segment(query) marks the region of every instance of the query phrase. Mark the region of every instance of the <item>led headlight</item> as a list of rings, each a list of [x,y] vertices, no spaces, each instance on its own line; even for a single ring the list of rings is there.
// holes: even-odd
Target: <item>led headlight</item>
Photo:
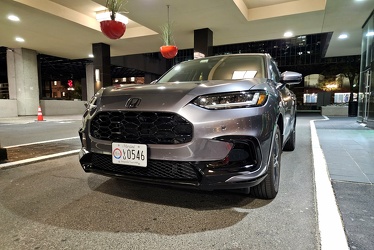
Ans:
[[[264,91],[242,91],[240,92],[223,93],[217,94],[200,96],[193,101],[193,104],[203,108],[210,109],[231,109],[236,108],[255,107],[264,105],[267,99],[267,93]]]

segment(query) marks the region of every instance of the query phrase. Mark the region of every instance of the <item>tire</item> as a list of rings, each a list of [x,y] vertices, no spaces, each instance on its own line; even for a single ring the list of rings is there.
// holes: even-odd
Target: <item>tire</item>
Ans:
[[[261,183],[251,189],[251,194],[258,198],[263,199],[274,199],[278,193],[279,185],[280,174],[281,160],[282,147],[281,140],[281,135],[278,125],[274,137],[273,144],[270,155],[270,159],[266,177]]]
[[[283,150],[286,151],[294,151],[296,144],[296,120],[295,120],[293,128],[287,141],[285,145],[284,146]]]

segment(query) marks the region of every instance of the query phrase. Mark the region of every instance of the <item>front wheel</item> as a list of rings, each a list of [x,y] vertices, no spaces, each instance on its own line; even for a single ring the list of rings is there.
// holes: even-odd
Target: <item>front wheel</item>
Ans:
[[[281,155],[282,151],[281,146],[281,134],[278,126],[277,126],[274,137],[274,139],[271,151],[269,164],[266,178],[259,184],[251,189],[251,193],[258,198],[265,199],[271,199],[275,198],[278,192],[279,186],[280,173],[281,161]]]

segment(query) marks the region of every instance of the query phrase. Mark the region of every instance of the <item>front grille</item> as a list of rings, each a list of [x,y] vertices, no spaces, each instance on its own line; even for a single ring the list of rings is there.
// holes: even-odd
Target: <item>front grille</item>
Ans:
[[[194,168],[190,163],[186,162],[174,162],[155,160],[148,160],[148,164],[147,167],[139,167],[124,165],[118,165],[112,163],[112,156],[93,153],[92,156],[92,168],[94,169],[121,174],[135,176],[147,177],[163,179],[184,180],[198,180],[198,176]]]
[[[178,144],[192,141],[193,127],[191,123],[177,114],[172,113],[154,112],[138,112],[116,111],[108,111],[98,113],[91,122],[90,135],[97,139],[115,142],[139,143],[144,144]]]

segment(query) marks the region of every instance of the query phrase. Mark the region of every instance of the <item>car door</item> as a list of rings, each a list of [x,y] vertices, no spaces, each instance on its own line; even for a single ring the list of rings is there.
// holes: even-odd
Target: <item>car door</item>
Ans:
[[[281,96],[281,101],[280,105],[282,106],[284,111],[283,116],[283,122],[284,124],[282,133],[283,133],[285,140],[289,135],[294,122],[295,112],[296,112],[295,107],[295,102],[296,102],[294,94],[284,85],[283,86],[279,88],[279,89]],[[275,62],[271,59],[269,67],[270,71],[270,76],[273,81],[279,84],[279,86],[281,85],[280,80],[280,74]]]

